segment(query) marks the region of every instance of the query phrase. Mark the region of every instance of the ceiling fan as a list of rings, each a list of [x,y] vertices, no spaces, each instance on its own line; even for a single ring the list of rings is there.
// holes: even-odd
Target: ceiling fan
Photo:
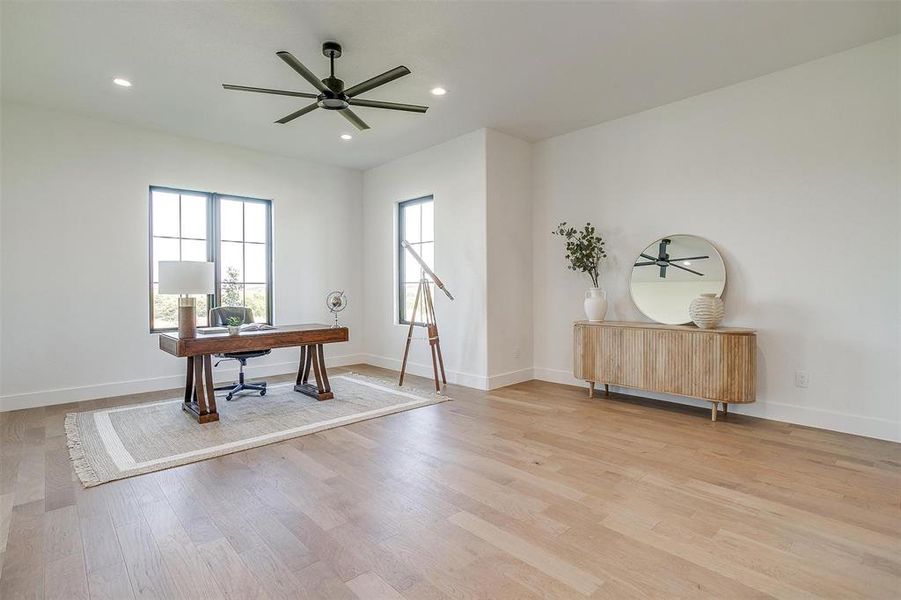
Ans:
[[[682,261],[686,261],[708,259],[710,256],[696,256],[690,257],[670,258],[667,252],[667,246],[671,243],[670,239],[665,238],[660,241],[658,253],[658,257],[655,258],[642,252],[639,257],[649,260],[635,263],[634,267],[649,266],[658,266],[660,270],[659,275],[660,278],[666,278],[666,271],[668,267],[675,267],[703,277],[704,274],[675,263]]]
[[[281,50],[275,54],[318,90],[318,94],[227,84],[223,84],[224,89],[316,99],[312,103],[276,121],[276,123],[285,124],[318,108],[336,111],[361,130],[370,129],[368,125],[353,112],[350,107],[355,106],[424,113],[429,109],[425,106],[360,99],[356,96],[411,73],[405,65],[397,67],[346,89],[342,80],[335,77],[334,66],[335,59],[341,57],[342,49],[338,42],[328,41],[322,44],[322,52],[330,61],[330,76],[320,80],[314,74],[289,52]]]

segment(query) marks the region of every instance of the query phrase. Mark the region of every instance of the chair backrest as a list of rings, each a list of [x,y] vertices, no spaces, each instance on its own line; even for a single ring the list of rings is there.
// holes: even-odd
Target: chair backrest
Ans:
[[[230,317],[235,317],[241,320],[242,324],[247,323],[253,323],[254,319],[252,309],[246,307],[234,306],[222,306],[210,309],[209,314],[209,322],[210,326],[222,326],[227,325],[227,322]]]

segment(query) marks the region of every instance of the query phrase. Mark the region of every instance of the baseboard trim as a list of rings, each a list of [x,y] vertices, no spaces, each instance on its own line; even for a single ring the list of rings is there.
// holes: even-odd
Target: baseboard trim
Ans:
[[[507,386],[532,380],[534,376],[532,367],[524,369],[488,376],[488,390],[492,390]]]
[[[895,442],[901,442],[901,422],[881,418],[861,416],[832,410],[807,407],[771,401],[758,401],[752,404],[730,406],[730,412],[766,419],[862,436]],[[711,403],[683,397],[610,386],[611,391],[693,406],[709,408]],[[560,384],[586,387],[586,383],[572,376],[572,372],[555,369],[534,368],[534,379]]]
[[[489,390],[489,377],[445,369],[445,374],[449,383],[482,390]],[[400,371],[402,361],[397,359],[367,353],[361,361],[371,365],[396,371]],[[431,363],[427,364],[408,361],[407,366],[407,373],[433,379],[433,367]]]
[[[729,407],[731,412],[772,420],[896,442],[901,442],[901,422],[881,418],[860,416],[842,412],[769,401],[759,401],[753,404]],[[45,390],[0,396],[0,412],[48,406],[139,393],[178,388],[184,385],[184,374],[166,376],[85,386]],[[484,390],[491,390],[533,379],[571,386],[585,387],[585,382],[574,378],[569,371],[537,367],[488,376],[483,376],[451,370],[446,371],[449,383]],[[369,354],[351,354],[326,358],[328,367],[345,366],[362,363],[398,371],[401,365],[401,360]],[[263,377],[293,373],[298,366],[293,362],[282,362],[256,366],[248,365],[245,372],[252,377]],[[677,396],[644,392],[612,386],[613,391],[687,405],[708,408],[710,403]],[[432,378],[432,365],[408,362],[408,372],[415,375]],[[237,373],[237,368],[221,368],[216,370],[216,382],[231,380]]]
[[[181,374],[133,380],[29,392],[0,396],[0,412],[56,405],[61,404],[183,387],[185,375]],[[296,372],[297,362],[280,362],[262,365],[247,365],[244,372],[251,378],[279,375]],[[345,366],[365,362],[363,354],[353,354],[326,358],[326,366],[331,367]],[[214,370],[214,382],[219,383],[233,380],[238,374],[238,368],[227,368],[223,366]]]

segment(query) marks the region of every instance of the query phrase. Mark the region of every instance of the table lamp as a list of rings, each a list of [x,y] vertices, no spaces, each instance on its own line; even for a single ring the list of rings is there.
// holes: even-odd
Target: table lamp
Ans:
[[[196,338],[196,314],[195,309],[196,299],[188,295],[209,294],[214,294],[214,263],[210,262],[188,261],[159,261],[159,294],[176,294],[180,295],[178,307],[178,333],[180,338]]]

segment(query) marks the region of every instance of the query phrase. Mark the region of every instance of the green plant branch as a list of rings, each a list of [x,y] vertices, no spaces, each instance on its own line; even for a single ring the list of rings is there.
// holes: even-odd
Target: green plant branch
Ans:
[[[568,227],[566,222],[561,222],[552,233],[565,239],[565,259],[569,263],[567,268],[573,271],[587,274],[591,280],[593,287],[599,287],[599,263],[608,256],[604,248],[605,243],[601,236],[597,235],[595,227],[588,222],[580,231],[573,227]]]

